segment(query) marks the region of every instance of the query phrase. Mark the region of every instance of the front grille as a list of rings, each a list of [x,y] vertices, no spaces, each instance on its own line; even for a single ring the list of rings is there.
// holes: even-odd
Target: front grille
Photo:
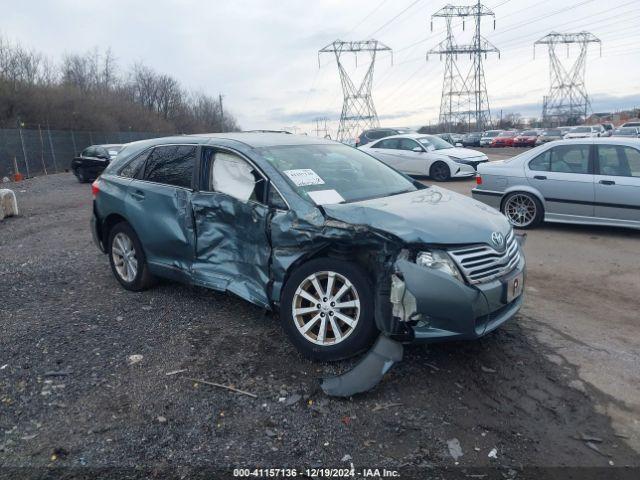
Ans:
[[[520,251],[513,230],[507,235],[506,242],[506,249],[500,252],[486,245],[477,245],[456,249],[448,250],[451,256],[464,275],[470,282],[475,284],[487,282],[508,273],[514,269],[520,260]]]

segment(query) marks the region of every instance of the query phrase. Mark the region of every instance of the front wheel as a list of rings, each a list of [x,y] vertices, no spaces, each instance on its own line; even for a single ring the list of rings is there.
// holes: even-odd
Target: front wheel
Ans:
[[[532,228],[540,224],[544,216],[544,212],[542,204],[534,195],[523,192],[515,192],[508,195],[503,202],[502,207],[502,212],[514,227],[525,229]]]
[[[374,320],[374,305],[372,288],[367,277],[361,268],[354,264],[340,260],[328,258],[319,258],[307,262],[292,273],[283,290],[280,308],[280,316],[283,328],[294,346],[306,357],[322,361],[335,361],[353,356],[370,346],[378,332]]]
[[[441,161],[436,161],[430,168],[429,172],[429,176],[434,180],[440,182],[448,181],[451,177],[451,172],[449,167],[446,163]]]

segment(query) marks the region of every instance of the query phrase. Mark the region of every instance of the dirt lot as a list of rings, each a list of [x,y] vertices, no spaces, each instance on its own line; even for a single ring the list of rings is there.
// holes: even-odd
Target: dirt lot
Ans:
[[[90,186],[78,184],[69,173],[14,184],[23,215],[0,222],[0,467],[0,476],[35,475],[53,467],[117,467],[120,475],[148,475],[169,470],[183,474],[239,467],[364,467],[397,469],[404,478],[441,478],[435,475],[495,475],[499,478],[528,478],[542,474],[559,478],[615,478],[615,474],[637,478],[640,461],[640,338],[637,327],[640,290],[639,231],[547,225],[530,233],[525,250],[529,269],[526,304],[517,319],[481,341],[405,348],[405,360],[396,366],[373,392],[348,400],[327,399],[318,389],[317,378],[349,368],[350,362],[328,365],[304,361],[282,335],[278,322],[240,299],[168,281],[145,293],[126,292],[113,279],[107,260],[93,245],[87,223],[91,212]],[[193,382],[185,377],[211,380],[252,392],[256,398]],[[532,471],[531,467],[601,467],[601,469]],[[469,192],[472,181],[449,182],[453,190]],[[456,462],[451,454],[457,439],[463,454]],[[130,355],[142,355],[142,360],[130,366]],[[68,475],[82,475],[85,469],[70,469]],[[136,468],[153,469],[142,474]]]

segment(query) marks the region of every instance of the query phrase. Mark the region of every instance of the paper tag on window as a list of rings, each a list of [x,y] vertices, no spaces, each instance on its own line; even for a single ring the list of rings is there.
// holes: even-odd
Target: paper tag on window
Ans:
[[[344,199],[334,188],[329,190],[323,190],[313,191],[307,192],[308,196],[318,205],[336,204],[344,201]]]
[[[296,169],[292,170],[285,170],[284,173],[293,181],[296,186],[320,185],[326,183],[311,169]]]

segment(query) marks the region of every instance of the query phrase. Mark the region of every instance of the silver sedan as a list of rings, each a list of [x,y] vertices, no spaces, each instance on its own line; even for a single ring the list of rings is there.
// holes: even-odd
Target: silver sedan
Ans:
[[[478,165],[477,187],[472,190],[473,198],[499,209],[516,228],[532,228],[543,221],[628,227],[640,229],[640,140],[613,137],[565,140],[545,144],[512,158]]]

